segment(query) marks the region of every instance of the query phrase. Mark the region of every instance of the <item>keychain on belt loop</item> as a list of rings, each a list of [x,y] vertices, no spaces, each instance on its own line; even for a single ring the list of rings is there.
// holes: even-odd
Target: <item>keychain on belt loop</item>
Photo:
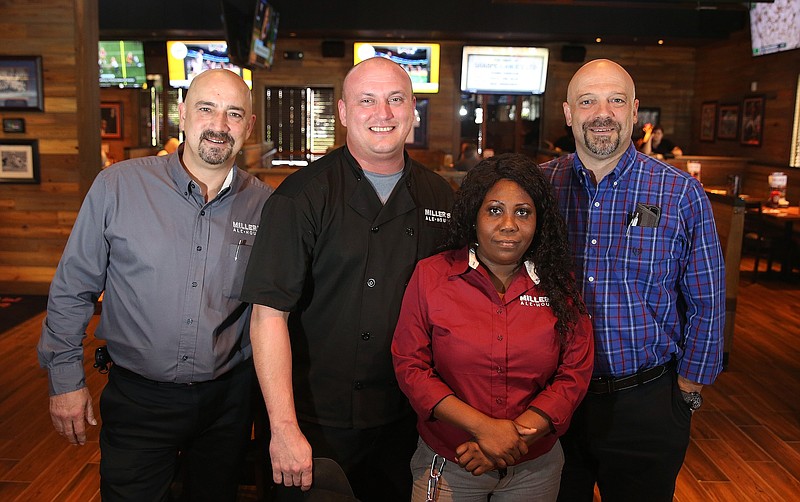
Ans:
[[[446,463],[446,458],[435,453],[432,459],[428,484],[426,502],[435,502],[436,489],[444,467]],[[440,461],[437,468],[437,459],[440,459]]]

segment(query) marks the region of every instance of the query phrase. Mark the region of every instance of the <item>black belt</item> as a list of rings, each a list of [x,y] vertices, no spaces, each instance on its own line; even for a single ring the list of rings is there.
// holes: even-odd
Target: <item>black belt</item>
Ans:
[[[111,373],[115,372],[128,379],[159,386],[174,388],[186,387],[225,380],[229,378],[236,373],[247,367],[247,365],[241,363],[227,372],[211,380],[182,383],[157,381],[145,377],[137,373],[115,364],[111,368]]]
[[[592,378],[588,387],[588,391],[595,394],[604,394],[632,388],[655,380],[667,373],[668,369],[672,365],[664,364],[643,370],[631,375],[623,377],[600,377]]]

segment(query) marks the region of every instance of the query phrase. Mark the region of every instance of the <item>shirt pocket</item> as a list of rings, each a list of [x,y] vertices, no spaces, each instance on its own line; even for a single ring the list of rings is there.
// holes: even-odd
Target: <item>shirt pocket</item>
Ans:
[[[247,265],[251,254],[252,246],[247,244],[229,243],[226,257],[223,261],[223,295],[229,299],[239,300],[242,288]]]

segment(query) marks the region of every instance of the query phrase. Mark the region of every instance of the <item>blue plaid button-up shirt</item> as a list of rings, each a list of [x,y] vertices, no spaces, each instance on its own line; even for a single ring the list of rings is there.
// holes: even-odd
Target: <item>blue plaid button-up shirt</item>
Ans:
[[[724,263],[710,203],[700,183],[686,173],[638,152],[630,145],[613,171],[596,184],[575,153],[541,165],[552,184],[568,227],[570,243],[576,266],[576,276],[583,286],[583,296],[593,320],[595,339],[595,376],[624,376],[677,359],[679,374],[692,381],[704,384],[712,383],[721,370],[725,311]],[[638,203],[660,208],[660,217],[654,226],[643,226],[635,215]]]

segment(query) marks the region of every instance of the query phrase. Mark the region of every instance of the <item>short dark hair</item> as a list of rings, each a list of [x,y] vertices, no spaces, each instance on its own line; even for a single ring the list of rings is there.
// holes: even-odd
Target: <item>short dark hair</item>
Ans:
[[[552,187],[534,160],[522,154],[502,154],[483,160],[467,173],[457,194],[451,216],[445,248],[455,250],[478,242],[475,225],[479,210],[489,190],[500,180],[509,180],[518,184],[533,200],[536,212],[537,224],[535,235],[523,258],[534,263],[543,288],[550,298],[551,308],[558,319],[556,326],[560,341],[564,342],[567,333],[576,322],[578,315],[586,312],[572,272],[573,266],[567,239],[566,223],[559,211]]]

